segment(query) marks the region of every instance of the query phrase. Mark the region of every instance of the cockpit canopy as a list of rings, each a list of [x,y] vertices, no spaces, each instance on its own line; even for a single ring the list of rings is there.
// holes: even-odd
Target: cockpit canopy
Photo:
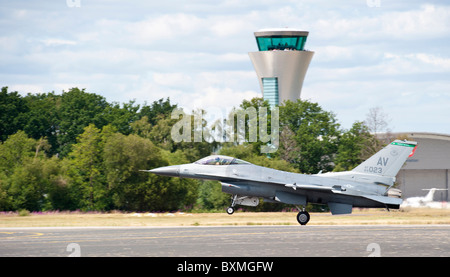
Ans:
[[[225,165],[244,164],[249,164],[251,163],[242,160],[227,156],[219,155],[213,155],[201,159],[195,162],[195,164],[210,165]]]

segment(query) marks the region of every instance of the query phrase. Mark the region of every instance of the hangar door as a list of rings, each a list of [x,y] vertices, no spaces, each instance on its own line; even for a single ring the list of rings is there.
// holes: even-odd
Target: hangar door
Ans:
[[[409,197],[421,196],[425,196],[428,192],[421,189],[426,189],[437,188],[448,189],[449,177],[449,169],[419,169],[415,170],[411,169],[407,169],[405,170],[401,170],[397,176],[397,182],[402,193],[402,198],[405,199]],[[434,201],[449,201],[448,196],[449,195],[448,191],[436,191],[434,195]]]

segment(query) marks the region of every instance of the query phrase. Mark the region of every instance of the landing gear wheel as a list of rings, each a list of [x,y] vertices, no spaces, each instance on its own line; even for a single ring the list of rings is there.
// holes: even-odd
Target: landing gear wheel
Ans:
[[[232,215],[234,212],[234,208],[232,207],[228,207],[226,211],[229,215]]]
[[[297,215],[297,219],[300,224],[302,225],[306,225],[309,221],[310,220],[310,216],[308,212],[306,211],[300,211]]]

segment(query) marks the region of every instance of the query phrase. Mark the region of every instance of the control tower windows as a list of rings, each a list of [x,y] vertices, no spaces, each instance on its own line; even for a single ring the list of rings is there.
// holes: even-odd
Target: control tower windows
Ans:
[[[290,36],[288,37],[284,36],[280,36],[276,37],[272,36],[270,37],[256,37],[257,42],[259,50],[260,51],[283,50],[304,50],[304,46],[306,41],[307,36]]]

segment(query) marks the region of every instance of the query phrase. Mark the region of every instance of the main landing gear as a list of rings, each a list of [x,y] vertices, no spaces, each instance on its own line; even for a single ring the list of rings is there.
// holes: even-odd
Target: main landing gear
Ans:
[[[310,218],[310,216],[308,212],[306,211],[304,207],[301,208],[297,206],[297,208],[299,211],[299,213],[297,215],[297,220],[301,225],[305,225],[309,222]],[[238,195],[233,195],[232,197],[232,201],[231,206],[226,209],[226,212],[230,215],[232,215],[234,212],[234,207],[236,204],[237,200],[239,200]]]
[[[305,225],[309,222],[310,218],[310,216],[308,212],[303,208],[301,210],[298,206],[297,208],[299,211],[299,213],[297,215],[297,220],[301,225]]]
[[[309,222],[310,218],[310,216],[308,212],[306,211],[302,211],[297,214],[297,220],[301,225],[305,225]]]

